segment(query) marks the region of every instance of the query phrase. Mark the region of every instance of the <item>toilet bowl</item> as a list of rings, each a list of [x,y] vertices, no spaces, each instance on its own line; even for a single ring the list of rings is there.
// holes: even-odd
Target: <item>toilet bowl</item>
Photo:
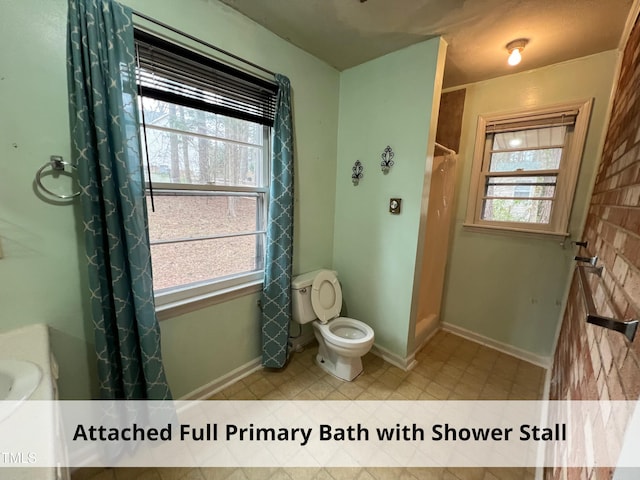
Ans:
[[[313,322],[314,334],[318,342],[319,346],[316,362],[323,370],[341,379],[350,381],[356,378],[363,370],[362,358],[371,348],[374,342],[374,332],[372,328],[359,320],[339,316],[342,304],[342,291],[335,272],[328,270],[319,270],[293,278],[292,286],[293,320],[301,324]]]

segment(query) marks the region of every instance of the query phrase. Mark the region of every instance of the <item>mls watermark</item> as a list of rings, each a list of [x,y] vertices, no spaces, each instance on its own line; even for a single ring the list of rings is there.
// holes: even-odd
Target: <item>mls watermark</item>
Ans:
[[[6,465],[31,465],[37,463],[37,452],[28,452],[22,451],[16,452],[0,451],[0,463]]]

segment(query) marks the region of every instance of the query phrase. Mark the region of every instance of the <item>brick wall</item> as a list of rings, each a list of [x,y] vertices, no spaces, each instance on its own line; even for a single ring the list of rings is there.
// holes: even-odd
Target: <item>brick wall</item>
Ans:
[[[596,180],[583,239],[588,241],[587,249],[581,249],[580,254],[598,255],[599,262],[604,268],[601,280],[590,277],[596,305],[601,313],[625,319],[640,319],[640,24],[637,20],[624,51],[622,65],[601,162]],[[550,399],[597,400],[636,400],[640,398],[640,332],[632,344],[622,334],[585,323],[585,314],[578,279],[574,276],[553,363]],[[606,417],[584,420],[597,438],[606,438],[606,448],[611,452],[616,452],[625,422],[620,413],[613,412]],[[589,469],[585,468],[566,469],[555,468],[545,470],[545,479],[609,480],[612,476],[612,468]],[[556,450],[555,455],[573,454]]]

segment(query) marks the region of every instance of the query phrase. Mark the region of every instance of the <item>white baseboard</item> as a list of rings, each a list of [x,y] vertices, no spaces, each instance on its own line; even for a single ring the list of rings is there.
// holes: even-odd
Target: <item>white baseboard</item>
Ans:
[[[257,357],[249,362],[206,384],[180,398],[180,400],[203,400],[210,397],[216,393],[236,382],[261,369],[261,357]],[[295,352],[315,340],[315,338],[312,330],[296,338],[291,339],[292,348]]]
[[[546,369],[550,368],[552,362],[552,358],[538,355],[518,348],[508,344],[500,342],[455,325],[443,322],[441,325],[442,329],[476,342],[487,346],[520,359],[534,364]]]
[[[180,400],[203,400],[211,396],[234,383],[262,368],[261,361],[262,361],[261,357],[257,357],[249,362],[206,384],[180,398]]]
[[[411,370],[417,363],[415,359],[415,353],[405,358],[397,355],[382,347],[376,344],[374,344],[371,349],[371,353],[381,358],[387,362],[405,371]]]

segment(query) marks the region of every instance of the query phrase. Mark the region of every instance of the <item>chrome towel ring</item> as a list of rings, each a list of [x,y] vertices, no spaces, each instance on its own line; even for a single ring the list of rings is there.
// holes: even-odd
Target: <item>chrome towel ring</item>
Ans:
[[[37,170],[35,177],[36,183],[41,190],[52,196],[62,199],[70,199],[78,196],[81,192],[77,192],[70,195],[64,195],[53,192],[45,187],[41,181],[41,177],[45,170],[50,167],[52,171],[65,171],[65,167],[68,166],[72,169],[76,169],[76,166],[68,162],[63,161],[63,156],[52,155],[50,157],[50,161]]]

